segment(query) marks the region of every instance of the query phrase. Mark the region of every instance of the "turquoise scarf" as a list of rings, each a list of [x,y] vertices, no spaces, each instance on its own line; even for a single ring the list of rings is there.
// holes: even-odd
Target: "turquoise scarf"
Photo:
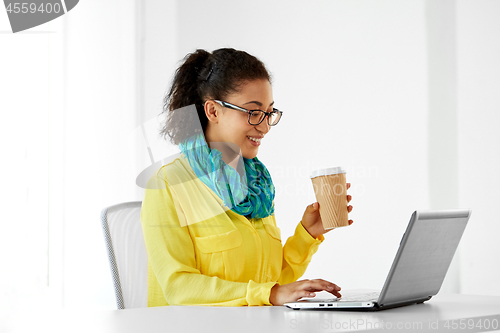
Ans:
[[[243,158],[244,164],[244,170],[239,173],[232,167],[226,164],[222,159],[222,153],[218,150],[209,148],[202,134],[198,134],[179,144],[180,150],[187,158],[190,165],[198,178],[223,200],[224,204],[233,211],[248,218],[264,218],[274,213],[274,205],[275,189],[270,175],[264,164],[256,158],[250,159]]]

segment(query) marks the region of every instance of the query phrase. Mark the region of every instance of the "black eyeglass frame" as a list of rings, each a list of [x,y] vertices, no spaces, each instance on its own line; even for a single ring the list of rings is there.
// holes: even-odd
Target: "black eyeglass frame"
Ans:
[[[259,109],[251,110],[246,109],[232,104],[230,103],[218,100],[212,100],[224,107],[243,112],[248,113],[248,123],[253,126],[257,126],[261,124],[267,117],[267,122],[269,126],[274,126],[278,124],[282,117],[283,111],[281,111],[273,107],[273,111],[269,112],[264,111]],[[265,115],[261,120],[260,122],[256,124],[252,124],[250,121],[251,116],[255,111],[263,112]],[[269,116],[274,113],[278,113],[279,114],[279,118],[277,122],[276,123],[271,125],[269,122]]]

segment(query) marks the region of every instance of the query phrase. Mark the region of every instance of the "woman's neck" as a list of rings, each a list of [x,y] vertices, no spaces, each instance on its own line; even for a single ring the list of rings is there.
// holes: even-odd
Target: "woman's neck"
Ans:
[[[216,149],[220,151],[222,156],[222,160],[228,165],[233,167],[236,171],[238,166],[239,160],[242,158],[241,155],[240,147],[233,143],[219,142],[209,142],[208,144],[211,149]]]
[[[204,134],[206,142],[211,149],[216,149],[220,151],[222,155],[222,160],[228,165],[232,167],[238,172],[238,162],[242,157],[241,148],[237,144],[229,142],[224,142],[217,134],[214,128],[210,126],[208,126]]]

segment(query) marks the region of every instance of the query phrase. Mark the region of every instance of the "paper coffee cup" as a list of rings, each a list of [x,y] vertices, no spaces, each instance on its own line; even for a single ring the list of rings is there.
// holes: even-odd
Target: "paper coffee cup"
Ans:
[[[319,211],[325,230],[341,227],[348,226],[347,196],[346,181],[346,171],[340,167],[334,167],[332,168],[322,169],[314,171],[311,175],[311,179],[317,200],[320,206]]]

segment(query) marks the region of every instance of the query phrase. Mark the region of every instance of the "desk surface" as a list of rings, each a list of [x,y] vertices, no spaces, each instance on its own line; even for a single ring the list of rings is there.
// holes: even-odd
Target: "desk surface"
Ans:
[[[37,316],[23,314],[25,321],[17,319],[17,326],[6,331],[27,331],[29,325],[34,332],[41,328],[48,329],[52,332],[102,332],[111,333],[146,332],[151,333],[186,332],[330,332],[367,330],[372,331],[389,330],[397,332],[403,331],[436,332],[452,331],[469,332],[500,330],[500,296],[482,296],[450,294],[436,296],[426,303],[376,312],[357,312],[294,310],[282,306],[246,307],[218,307],[176,306],[104,311],[84,311],[72,310],[37,312]]]

